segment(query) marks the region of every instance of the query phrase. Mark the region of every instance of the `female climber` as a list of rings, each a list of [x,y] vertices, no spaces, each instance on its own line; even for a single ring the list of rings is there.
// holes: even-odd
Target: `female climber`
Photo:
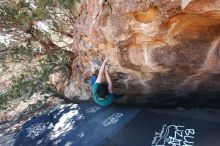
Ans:
[[[98,73],[98,76],[94,75],[92,77],[93,95],[93,98],[96,103],[102,106],[107,106],[111,104],[114,97],[114,96],[112,88],[112,82],[110,77],[108,73],[108,69],[106,65],[108,60],[108,58],[105,58]],[[107,81],[107,82],[108,83],[104,82],[103,83],[104,73]]]

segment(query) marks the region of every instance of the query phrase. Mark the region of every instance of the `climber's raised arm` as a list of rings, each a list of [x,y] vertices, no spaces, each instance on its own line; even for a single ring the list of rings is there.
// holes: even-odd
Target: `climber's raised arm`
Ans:
[[[108,87],[109,93],[113,93],[112,86],[112,82],[110,76],[109,76],[107,67],[105,67],[105,75],[108,83]]]
[[[105,66],[108,60],[108,58],[104,58],[106,59],[104,60],[102,65],[99,71],[98,76],[95,83],[101,83],[103,76],[105,68]]]

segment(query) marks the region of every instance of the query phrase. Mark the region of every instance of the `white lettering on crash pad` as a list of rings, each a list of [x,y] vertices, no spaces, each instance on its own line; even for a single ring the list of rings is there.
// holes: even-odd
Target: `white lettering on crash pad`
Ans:
[[[115,113],[113,114],[106,119],[104,119],[106,120],[102,123],[104,127],[111,126],[109,125],[116,124],[123,115],[122,113]]]
[[[195,134],[196,134],[195,130],[190,128],[186,128],[185,126],[177,125],[163,125],[161,131],[159,132],[155,132],[155,135],[152,142],[151,146],[194,146]]]
[[[86,113],[94,113],[101,109],[99,106],[93,106],[95,107],[88,108],[86,111]]]

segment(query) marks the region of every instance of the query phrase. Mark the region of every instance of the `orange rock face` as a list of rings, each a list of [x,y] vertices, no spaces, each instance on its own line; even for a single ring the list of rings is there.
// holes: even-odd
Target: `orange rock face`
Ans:
[[[149,97],[153,97],[158,95],[187,96],[192,93],[196,92],[205,91],[210,92],[219,91],[220,87],[220,18],[220,0],[122,0],[82,0],[80,13],[75,25],[73,52],[79,55],[73,65],[73,69],[76,73],[72,83],[74,87],[67,87],[66,93],[73,92],[75,94],[68,94],[68,97],[76,96],[75,93],[79,95],[85,95],[81,98],[86,99],[91,95],[90,85],[87,81],[95,70],[101,66],[101,58],[107,55],[112,66],[110,71],[113,79],[114,89],[115,92],[128,96],[120,101],[123,102],[137,102],[144,103],[148,101]]]

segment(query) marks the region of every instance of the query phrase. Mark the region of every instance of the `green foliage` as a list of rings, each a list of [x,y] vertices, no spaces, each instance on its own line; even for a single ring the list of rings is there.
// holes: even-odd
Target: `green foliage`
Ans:
[[[37,9],[33,9],[32,12],[32,18],[36,20],[42,20],[46,18],[49,18],[49,15],[46,15],[49,13],[45,13],[43,9],[41,8],[35,8]]]
[[[62,7],[69,9],[73,8],[74,4],[75,6],[76,0],[58,0],[58,1]]]
[[[16,4],[14,1],[7,1],[6,3],[0,2],[0,33],[2,32],[7,34],[11,34],[15,36],[16,40],[20,41],[19,40],[18,35],[22,36],[17,32],[23,32],[28,36],[21,39],[26,39],[31,42],[18,45],[16,50],[4,56],[0,56],[0,61],[3,72],[7,70],[7,64],[3,61],[10,56],[14,62],[27,61],[30,63],[33,63],[33,59],[37,54],[36,47],[32,46],[24,45],[26,44],[30,44],[33,42],[38,42],[43,41],[48,44],[47,40],[53,40],[54,36],[58,36],[57,33],[62,31],[71,32],[73,19],[74,19],[74,14],[75,4],[80,0],[30,0],[29,2],[25,0],[16,0]],[[26,68],[21,75],[12,78],[13,83],[10,89],[4,94],[0,94],[0,109],[6,104],[8,100],[15,98],[19,98],[24,95],[31,96],[35,92],[40,91],[44,93],[52,90],[52,88],[46,84],[49,74],[57,71],[61,71],[64,73],[68,73],[66,56],[63,50],[61,48],[60,51],[54,51],[54,54],[48,54],[40,61],[38,66],[26,66]],[[45,32],[41,30],[36,27],[36,22],[47,22],[51,24],[50,27],[56,30],[52,32]],[[60,34],[61,37],[64,37],[63,34]],[[62,42],[62,38],[58,41]],[[52,50],[54,48],[48,48]]]
[[[16,22],[17,20],[16,16],[18,15],[18,12],[15,7],[11,7],[6,5],[7,6],[3,5],[0,5],[0,18],[2,22],[3,23],[7,25],[8,24]]]
[[[79,0],[34,0],[35,4],[37,4],[37,6],[45,8],[48,7],[60,7],[64,8],[69,9],[73,8],[76,2],[79,2]]]
[[[11,27],[5,25],[9,24],[13,24],[14,23],[24,29],[28,29],[28,28],[32,22],[49,20],[53,21],[53,19],[58,11],[56,11],[60,10],[61,14],[64,9],[68,10],[74,15],[75,10],[74,12],[76,2],[80,1],[78,0],[30,0],[29,2],[24,0],[17,0],[17,2],[13,4],[13,1],[6,3],[0,3],[0,20],[1,20],[0,24],[6,24],[3,26],[7,27]]]
[[[67,74],[68,70],[66,66],[67,62],[65,55],[65,54],[62,50],[58,52],[57,53],[57,57],[55,58],[52,56],[48,54],[43,57],[38,63],[39,65],[35,66],[31,65],[27,65],[23,71],[23,73],[17,76],[13,76],[13,78],[11,79],[13,83],[9,90],[8,89],[6,93],[0,95],[0,109],[4,108],[8,101],[14,99],[24,96],[30,97],[33,93],[37,92],[46,93],[55,93],[56,91],[55,89],[46,83],[50,74],[58,71],[62,71],[64,73],[62,74]],[[34,53],[29,50],[34,50],[27,47],[22,46],[23,50],[27,51],[26,52],[27,57],[29,53],[33,54]],[[23,53],[22,52],[20,48],[20,53]],[[19,54],[18,52],[14,53],[15,54]]]
[[[33,50],[31,46],[28,46],[24,44],[20,44],[22,45],[16,46],[16,48],[11,51],[10,51],[6,53],[2,53],[0,56],[0,61],[1,67],[7,67],[7,63],[5,62],[7,58],[10,58],[12,62],[18,62],[26,60],[28,60],[28,62],[31,62],[33,58],[37,53],[38,50]]]

